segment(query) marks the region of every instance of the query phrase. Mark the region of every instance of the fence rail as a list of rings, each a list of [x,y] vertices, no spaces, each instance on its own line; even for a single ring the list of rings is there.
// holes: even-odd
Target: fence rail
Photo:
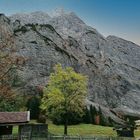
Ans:
[[[16,135],[2,135],[1,137],[0,135],[0,140],[17,140],[18,138],[18,136]]]
[[[122,137],[114,137],[100,136],[48,136],[48,140],[135,140],[135,138],[130,138],[126,137],[128,138]]]
[[[126,137],[128,138],[122,137],[117,137],[101,136],[81,136],[79,135],[73,136],[57,135],[47,134],[49,135],[39,136],[41,135],[36,135],[30,136],[32,137],[25,135],[27,136],[22,135],[24,136],[21,136],[20,140],[135,140],[135,138],[130,138]],[[9,135],[7,136],[2,136],[1,135],[0,140],[18,140],[18,136]]]

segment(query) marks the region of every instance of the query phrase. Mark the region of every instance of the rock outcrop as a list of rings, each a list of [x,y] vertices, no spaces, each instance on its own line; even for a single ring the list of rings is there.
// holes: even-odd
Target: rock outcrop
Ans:
[[[89,91],[88,98],[89,102],[95,103],[105,107],[105,108],[112,109],[118,108],[129,112],[133,110],[133,112],[140,112],[140,46],[137,45],[129,41],[113,36],[109,36],[106,38],[103,36],[95,29],[86,25],[82,20],[73,13],[66,13],[62,11],[61,12],[52,17],[45,13],[40,12],[36,12],[29,14],[16,14],[10,17],[8,21],[3,22],[12,28],[9,29],[13,31],[13,35],[15,39],[15,45],[17,48],[17,55],[22,58],[16,62],[22,64],[18,70],[18,73],[22,80],[21,84],[18,85],[23,88],[22,92],[29,94],[35,94],[37,91],[37,87],[46,85],[50,74],[53,70],[53,66],[58,63],[61,63],[64,67],[69,66],[73,67],[76,71],[88,75],[89,79],[88,87]],[[0,15],[0,27],[1,23],[3,17]]]

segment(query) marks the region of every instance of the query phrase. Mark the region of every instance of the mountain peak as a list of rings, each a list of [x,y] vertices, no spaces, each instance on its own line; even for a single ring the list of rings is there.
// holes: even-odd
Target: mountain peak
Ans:
[[[37,17],[41,17],[50,18],[49,14],[45,13],[47,12],[39,11],[36,11],[29,13],[31,16]]]
[[[66,20],[70,22],[71,20],[71,22],[75,22],[75,21],[81,24],[85,24],[84,23],[74,12],[68,12],[66,11],[62,8],[58,8],[56,9],[48,14],[48,13],[40,11],[36,11],[29,13],[18,13],[14,14],[9,17],[13,22],[17,20],[18,20],[22,23],[21,24],[25,25],[24,24],[32,23],[30,24],[34,23],[43,24],[49,24],[50,22],[48,21],[52,20],[52,22],[55,18],[57,20],[59,19]]]
[[[72,13],[75,15],[77,14],[74,14],[74,12],[71,12],[67,11],[63,8],[57,8],[51,12],[50,13],[49,15],[52,17],[57,17],[62,16],[71,15]]]
[[[53,17],[56,17],[64,15],[68,13],[69,12],[67,12],[62,8],[58,8],[54,10],[49,14]]]
[[[13,22],[17,20],[18,20],[22,23],[21,24],[25,25],[24,24],[32,23],[30,24],[35,23],[44,24],[48,23],[48,22],[51,18],[46,12],[38,11],[34,11],[36,12],[26,13],[18,13],[11,16],[10,17],[10,18]]]
[[[66,11],[62,8],[58,8],[48,14],[45,12],[40,11],[36,11],[31,13],[21,13],[15,14],[8,18],[10,18],[14,23],[17,20],[19,20],[21,24],[21,25],[30,24],[49,24],[53,25],[55,29],[59,32],[62,32],[60,33],[63,37],[74,36],[81,35],[81,32],[88,26],[73,12],[68,12]]]

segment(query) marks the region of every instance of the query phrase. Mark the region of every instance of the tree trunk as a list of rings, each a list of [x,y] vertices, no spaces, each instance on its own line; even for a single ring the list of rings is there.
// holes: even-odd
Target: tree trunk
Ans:
[[[67,115],[66,114],[65,118],[64,131],[64,135],[67,135],[67,131],[68,121]]]

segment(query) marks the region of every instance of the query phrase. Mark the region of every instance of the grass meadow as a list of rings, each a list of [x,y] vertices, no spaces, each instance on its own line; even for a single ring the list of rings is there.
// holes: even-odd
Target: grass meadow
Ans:
[[[97,125],[87,124],[79,124],[77,125],[69,125],[68,128],[68,135],[74,135],[89,136],[117,136],[116,130],[115,132],[112,127],[101,126]],[[64,130],[64,126],[62,125],[55,125],[50,122],[48,122],[48,129],[50,133],[57,135],[63,135]],[[136,129],[138,130],[135,130],[135,137],[140,137],[140,129]],[[13,134],[17,134],[18,130],[18,127],[14,127],[13,132]],[[35,123],[35,121],[31,121],[31,123]]]

